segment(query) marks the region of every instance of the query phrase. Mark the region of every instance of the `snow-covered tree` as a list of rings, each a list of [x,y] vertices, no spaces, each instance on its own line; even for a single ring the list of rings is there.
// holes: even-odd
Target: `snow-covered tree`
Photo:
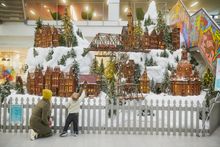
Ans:
[[[60,60],[59,62],[58,60],[58,65],[64,65],[65,66],[66,65],[66,61],[67,59],[66,55],[63,55]]]
[[[161,84],[161,91],[165,93],[168,93],[170,88],[170,78],[169,73],[167,68],[165,71],[163,80]]]
[[[76,46],[78,45],[76,37],[74,34],[73,29],[73,27],[70,17],[67,12],[67,9],[65,9],[65,12],[62,20],[63,22],[62,27],[63,31],[63,35],[65,42],[65,44],[67,47]]]
[[[175,60],[178,64],[179,60],[179,56],[176,56]]]
[[[145,19],[144,26],[147,27],[151,25],[155,25],[155,24],[151,19],[149,15],[148,18],[149,19]]]
[[[74,48],[71,48],[71,50],[67,52],[67,58],[76,58],[76,54]]]
[[[141,71],[140,66],[139,64],[135,64],[135,69],[134,76],[134,80],[135,84],[138,84],[139,83],[139,79],[141,75]]]
[[[54,52],[52,48],[48,53],[47,58],[46,56],[46,61],[48,61],[52,59],[52,54],[53,56]]]
[[[156,28],[157,32],[161,32],[162,31],[163,32],[165,30],[166,24],[164,20],[163,15],[161,11],[159,11],[158,14],[158,16]]]
[[[208,67],[203,77],[202,83],[204,88],[210,88],[211,86],[214,82],[214,77],[209,68]]]
[[[161,51],[160,57],[168,58],[169,56],[168,52],[165,50],[162,52]]]
[[[99,68],[99,74],[102,75],[104,74],[105,67],[104,66],[103,59],[101,59],[101,62]]]
[[[35,57],[39,55],[39,53],[35,50],[37,49],[33,48],[33,56]]]
[[[155,87],[155,82],[153,78],[152,79],[150,83],[150,85],[151,91],[155,93],[156,92]]]
[[[90,67],[90,73],[93,74],[97,74],[98,72],[98,62],[96,58],[97,57],[95,57],[92,62],[91,66]]]
[[[78,29],[77,31],[77,35],[83,39],[83,35],[81,31]]]
[[[13,87],[11,83],[8,81],[7,80],[4,84],[0,85],[0,99],[2,104],[4,100],[9,94],[10,96],[11,92],[12,91],[10,91]]]

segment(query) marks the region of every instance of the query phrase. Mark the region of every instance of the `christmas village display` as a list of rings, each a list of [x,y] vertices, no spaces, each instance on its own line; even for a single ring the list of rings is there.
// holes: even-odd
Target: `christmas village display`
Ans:
[[[84,38],[79,30],[76,31],[66,11],[63,17],[63,23],[60,29],[53,26],[45,25],[38,19],[35,33],[35,42],[30,54],[36,60],[41,59],[40,56],[44,56],[41,61],[48,64],[36,64],[30,69],[31,62],[27,68],[27,76],[26,83],[27,93],[33,95],[41,95],[42,89],[47,88],[52,90],[53,96],[64,97],[69,97],[73,92],[78,91],[80,85],[87,83],[87,96],[92,97],[98,97],[102,91],[110,98],[117,99],[144,99],[146,95],[152,92],[156,94],[164,93],[181,96],[196,95],[200,95],[201,89],[201,84],[206,83],[210,84],[210,80],[211,73],[207,71],[202,82],[199,77],[199,73],[196,69],[195,63],[191,62],[194,58],[190,56],[190,62],[189,62],[186,48],[180,51],[182,56],[180,62],[178,54],[175,58],[175,64],[167,62],[166,67],[158,70],[164,71],[161,80],[155,80],[157,75],[151,73],[153,68],[157,66],[158,62],[155,58],[164,58],[164,60],[170,56],[174,56],[173,52],[177,52],[180,47],[180,29],[174,26],[167,25],[161,12],[158,13],[157,24],[151,20],[149,16],[145,20],[140,20],[134,21],[132,10],[129,8],[127,16],[128,20],[127,26],[122,27],[121,34],[98,33],[89,45],[88,42],[84,50],[78,46],[79,40]],[[16,82],[17,88],[22,91],[20,87],[24,85],[20,78]],[[146,56],[155,50],[160,51],[155,55]],[[46,56],[39,52],[42,47],[44,49]],[[152,30],[149,29],[151,25],[155,26]],[[104,52],[101,56],[97,56],[100,52]],[[132,54],[141,52],[140,54]],[[139,62],[136,58],[140,58]],[[128,56],[133,55],[133,58]],[[143,27],[141,21],[144,23]],[[49,65],[50,62],[54,64]],[[24,93],[24,91],[19,93]]]

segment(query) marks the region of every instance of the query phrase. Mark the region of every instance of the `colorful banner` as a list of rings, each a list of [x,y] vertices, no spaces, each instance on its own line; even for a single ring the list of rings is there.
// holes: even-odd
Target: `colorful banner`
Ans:
[[[200,9],[200,10],[190,17],[184,5],[181,0],[177,0],[179,1],[175,5],[170,12],[170,20],[171,24],[175,25],[180,27],[180,30],[184,37],[186,46],[187,48],[194,47],[198,47],[202,55],[206,60],[210,68],[212,69],[213,73],[215,73],[216,64],[216,60],[220,55],[220,30],[219,28],[214,21],[208,14],[204,9]]]
[[[17,105],[11,105],[10,110],[10,119],[11,123],[15,123],[18,124],[22,123],[23,112],[23,108],[22,105],[21,105],[15,104]]]

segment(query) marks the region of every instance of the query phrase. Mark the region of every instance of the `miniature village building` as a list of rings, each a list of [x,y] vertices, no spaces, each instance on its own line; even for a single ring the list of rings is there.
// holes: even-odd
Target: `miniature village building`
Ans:
[[[86,88],[86,92],[87,96],[92,97],[97,97],[100,93],[101,89],[100,85],[101,87],[100,81],[101,83],[100,78],[98,75],[86,74],[88,75],[83,74],[85,75],[79,75],[79,83],[81,86],[86,83],[87,84]]]
[[[71,69],[70,70],[68,73],[62,72],[61,72],[59,67],[55,67],[54,69],[48,67],[44,75],[42,72],[42,70],[36,68],[34,73],[28,73],[27,82],[27,92],[30,94],[38,95],[42,95],[42,90],[45,88],[49,89],[53,92],[53,96],[69,97],[72,93],[76,91],[77,81],[77,79],[75,75]]]
[[[182,54],[181,61],[178,63],[177,68],[175,72],[172,72],[170,80],[171,82],[171,93],[174,95],[179,95],[183,96],[192,95],[199,95],[201,90],[201,83],[199,78],[199,74],[197,70],[196,69],[193,73],[192,66],[187,59],[187,51],[183,49]]]
[[[49,25],[43,25],[43,26],[37,29],[36,28],[35,35],[35,47],[44,47],[42,48],[51,47],[55,47],[59,46],[60,30],[54,27],[50,27]]]
[[[146,67],[145,69],[139,80],[140,84],[139,85],[139,91],[142,93],[149,93],[150,91],[150,83],[149,76],[148,78]]]
[[[126,83],[133,83],[134,81],[135,67],[135,65],[134,60],[129,60],[128,63],[124,64],[122,67],[122,72],[123,76],[126,80]]]

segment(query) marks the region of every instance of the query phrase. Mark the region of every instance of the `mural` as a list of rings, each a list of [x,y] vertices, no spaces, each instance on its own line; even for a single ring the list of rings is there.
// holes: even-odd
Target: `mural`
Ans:
[[[220,30],[219,28],[213,20],[207,13],[204,9],[200,9],[200,10],[190,17],[187,11],[186,10],[184,5],[181,0],[179,0],[177,3],[170,12],[170,22],[172,22],[172,24],[177,24],[175,25],[180,26],[182,34],[184,35],[185,42],[187,47],[193,47],[197,46],[199,48],[202,55],[206,60],[211,69],[212,69],[213,73],[215,73],[216,63],[216,59],[220,57]]]

